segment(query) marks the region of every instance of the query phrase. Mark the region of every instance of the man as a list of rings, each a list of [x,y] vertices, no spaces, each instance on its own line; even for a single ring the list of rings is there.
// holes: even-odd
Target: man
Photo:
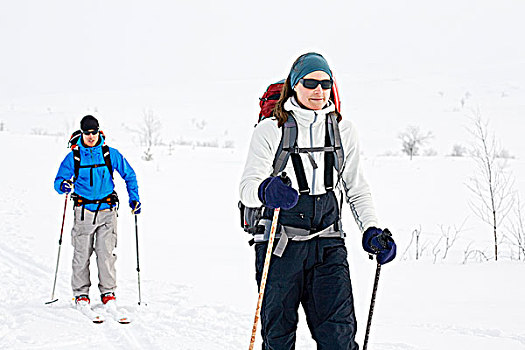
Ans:
[[[95,250],[97,258],[99,286],[102,301],[105,305],[110,301],[115,302],[116,276],[115,266],[116,256],[113,252],[117,242],[117,209],[118,197],[114,191],[113,170],[117,171],[125,181],[129,197],[129,203],[133,214],[140,214],[141,206],[135,172],[119,151],[105,145],[103,136],[100,132],[98,120],[91,115],[87,115],[80,121],[81,137],[71,146],[72,150],[62,162],[54,182],[54,188],[60,194],[73,192],[71,196],[74,201],[74,223],[72,231],[72,244],[74,248],[71,284],[77,307],[89,306],[90,270],[90,257]]]

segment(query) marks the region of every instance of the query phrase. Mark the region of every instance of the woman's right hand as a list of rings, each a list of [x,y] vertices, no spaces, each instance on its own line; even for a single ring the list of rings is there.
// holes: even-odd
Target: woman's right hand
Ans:
[[[293,208],[297,203],[299,194],[295,189],[291,187],[291,180],[284,174],[281,176],[269,177],[262,182],[259,187],[258,192],[259,199],[262,201],[265,206],[275,209],[276,208],[288,209]]]

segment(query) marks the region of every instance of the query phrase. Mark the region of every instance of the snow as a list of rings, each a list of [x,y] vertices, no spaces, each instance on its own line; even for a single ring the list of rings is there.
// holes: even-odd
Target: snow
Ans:
[[[17,164],[17,171],[1,172],[0,215],[3,225],[0,243],[1,305],[0,348],[20,349],[119,348],[234,349],[247,347],[257,296],[254,274],[254,257],[245,233],[238,227],[237,186],[244,159],[241,151],[229,149],[179,147],[170,155],[160,155],[154,162],[144,162],[132,144],[121,147],[121,151],[135,167],[139,178],[144,210],[138,218],[142,301],[148,305],[138,305],[134,221],[126,205],[126,195],[121,180],[118,187],[122,202],[119,218],[119,238],[117,251],[118,303],[134,322],[123,326],[111,320],[96,326],[73,308],[69,283],[71,268],[70,228],[72,215],[70,202],[67,212],[56,294],[59,300],[52,305],[45,305],[51,294],[64,198],[52,191],[52,181],[59,163],[67,151],[61,138],[1,133],[0,144],[3,164]],[[382,269],[371,336],[371,347],[379,349],[460,349],[473,346],[482,349],[523,349],[525,345],[524,321],[521,316],[525,303],[523,296],[525,264],[507,259],[496,262],[462,264],[462,251],[470,238],[490,246],[490,230],[471,217],[469,227],[446,260],[434,264],[429,256],[423,260],[401,259],[401,253],[408,243],[412,231],[419,223],[430,237],[439,233],[438,224],[458,224],[468,212],[462,181],[469,173],[472,163],[466,158],[440,157],[417,157],[412,163],[406,157],[372,157],[365,160],[366,171],[373,187],[378,208],[399,243],[400,257]],[[344,224],[349,234],[347,241],[359,328],[357,340],[363,339],[375,268],[362,249],[350,213],[346,208]],[[298,349],[315,349],[302,318],[299,325]],[[95,268],[92,272],[93,285],[91,296],[95,310],[100,309]],[[45,151],[34,157],[36,148]],[[445,174],[438,169],[455,169]],[[516,168],[524,165],[516,160]]]
[[[263,7],[235,1],[158,2],[98,2],[75,4],[59,0],[42,3],[32,0],[0,5],[0,38],[4,46],[0,74],[0,301],[0,349],[236,349],[248,347],[257,298],[253,249],[247,243],[249,237],[239,228],[238,185],[258,107],[258,98],[269,83],[282,78],[297,55],[314,50],[324,53],[334,70],[343,102],[343,115],[355,123],[360,135],[366,177],[370,183],[381,224],[391,229],[398,245],[398,258],[382,268],[369,348],[381,350],[406,349],[525,349],[524,262],[511,259],[511,245],[502,244],[500,261],[464,260],[467,245],[492,257],[492,229],[474,216],[468,204],[473,197],[465,185],[476,169],[468,157],[448,157],[454,144],[468,145],[472,138],[466,129],[473,109],[479,108],[506,149],[516,158],[507,161],[522,199],[525,188],[525,149],[522,139],[525,92],[524,46],[518,44],[525,25],[521,18],[525,5],[518,1],[443,1],[433,4],[413,0],[364,3],[331,0],[333,26],[338,35],[328,35],[314,1],[269,3]],[[132,318],[132,324],[122,325],[110,319],[98,326],[72,307],[70,286],[72,209],[68,201],[56,292],[57,302],[49,305],[55,269],[64,199],[51,188],[61,159],[67,154],[67,136],[75,130],[82,115],[90,113],[99,117],[110,146],[117,147],[136,169],[144,212],[138,216],[142,304],[138,305],[134,218],[129,211],[124,183],[116,174],[117,190],[121,199],[117,253],[118,306]],[[376,265],[362,251],[360,238],[348,208],[342,209],[358,323],[357,341],[362,345]],[[174,147],[156,146],[152,162],[141,160],[143,149],[129,130],[139,128],[144,110],[152,110],[162,124],[161,138]],[[435,134],[429,145],[438,156],[409,158],[400,154],[397,134],[411,123]],[[431,253],[443,230],[462,226],[462,232],[445,260]],[[301,312],[297,349],[316,349]],[[415,260],[414,246],[408,246],[417,228],[426,247],[421,260]],[[97,287],[96,262],[92,259],[92,307],[101,310]],[[277,41],[282,24],[294,34]]]

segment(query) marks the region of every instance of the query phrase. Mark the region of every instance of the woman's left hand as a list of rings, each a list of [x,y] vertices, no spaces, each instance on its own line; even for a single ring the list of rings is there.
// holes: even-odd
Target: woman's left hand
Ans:
[[[376,259],[378,263],[382,265],[387,263],[391,261],[395,258],[396,254],[396,245],[389,230],[388,229],[382,230],[375,227],[369,227],[363,235],[363,240],[362,242],[364,250],[371,254],[376,254],[377,258]]]

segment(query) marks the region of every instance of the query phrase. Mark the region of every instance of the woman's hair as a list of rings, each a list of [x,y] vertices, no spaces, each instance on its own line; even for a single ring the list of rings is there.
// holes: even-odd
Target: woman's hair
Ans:
[[[281,91],[280,97],[273,110],[273,115],[278,121],[278,127],[282,127],[288,118],[288,112],[284,108],[284,104],[289,98],[293,96],[297,98],[296,94],[291,86],[290,79],[290,75],[286,79]],[[292,66],[293,68],[301,58],[308,54],[303,54],[296,59]],[[338,123],[342,118],[341,114],[336,109],[335,113],[336,113]]]
[[[273,115],[278,121],[278,127],[283,126],[286,121],[288,117],[288,113],[284,109],[284,104],[290,97],[295,96],[295,91],[291,87],[290,80],[288,76],[282,88],[281,92],[280,97],[273,110]]]

